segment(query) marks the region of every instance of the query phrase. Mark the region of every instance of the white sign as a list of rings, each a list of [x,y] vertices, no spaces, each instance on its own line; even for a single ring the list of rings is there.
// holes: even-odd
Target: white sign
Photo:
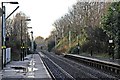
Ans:
[[[11,60],[11,48],[6,48],[6,63],[10,62]]]
[[[109,43],[113,43],[113,40],[109,40]]]

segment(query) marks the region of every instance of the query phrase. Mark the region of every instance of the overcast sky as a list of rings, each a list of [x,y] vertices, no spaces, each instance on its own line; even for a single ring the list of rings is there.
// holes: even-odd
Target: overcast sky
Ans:
[[[53,28],[52,23],[56,20],[62,16],[66,13],[68,12],[68,8],[69,8],[74,4],[76,3],[76,0],[0,0],[1,1],[17,1],[19,2],[19,6],[20,6],[18,10],[15,12],[19,12],[21,11],[27,15],[27,16],[31,18],[31,21],[29,25],[29,27],[33,27],[33,30],[32,28],[34,35],[34,37],[41,36],[45,38],[49,36],[50,32]],[[14,10],[18,5],[8,4],[4,5],[6,6],[6,10],[7,14],[8,14]],[[15,13],[14,14],[15,16]]]

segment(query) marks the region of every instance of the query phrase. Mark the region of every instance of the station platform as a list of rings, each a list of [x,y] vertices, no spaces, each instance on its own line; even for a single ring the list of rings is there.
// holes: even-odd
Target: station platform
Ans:
[[[39,54],[34,54],[32,55],[33,54],[29,55],[27,57],[26,56],[24,61],[13,61],[7,64],[1,72],[0,70],[0,80],[18,80],[23,79],[28,80],[26,79],[30,80],[28,79],[32,80],[30,79],[34,80],[32,79],[37,80],[42,80],[46,79],[44,80],[48,79],[46,80],[52,80],[51,77],[43,63],[43,62],[40,57]]]
[[[120,59],[116,59],[108,58],[103,58],[97,57],[93,55],[94,56],[86,55],[77,55],[80,56],[85,56],[83,57],[94,59],[107,62],[110,63],[116,64],[120,65]]]

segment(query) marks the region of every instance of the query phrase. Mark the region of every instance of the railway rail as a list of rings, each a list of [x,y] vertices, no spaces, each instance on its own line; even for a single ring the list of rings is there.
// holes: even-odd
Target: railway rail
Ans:
[[[43,52],[41,55],[41,57],[45,64],[48,68],[49,70],[52,74],[53,76],[54,74],[54,80],[67,80],[65,79],[71,80],[69,79],[74,80],[86,79],[93,80],[97,80],[95,79],[100,80],[106,79],[104,80],[112,79],[116,79],[116,80],[120,78],[118,77],[117,77],[108,73],[107,74],[95,68],[89,66],[81,65],[81,64],[69,59],[67,59],[69,57],[68,56],[62,57],[64,56],[60,56],[53,54],[55,53],[50,53],[45,51],[41,51]],[[68,57],[67,58],[65,58],[65,57]]]
[[[72,76],[65,71],[58,65],[51,60],[50,58],[43,54],[40,54],[41,58],[43,61],[43,62],[45,65],[53,80],[75,80]]]

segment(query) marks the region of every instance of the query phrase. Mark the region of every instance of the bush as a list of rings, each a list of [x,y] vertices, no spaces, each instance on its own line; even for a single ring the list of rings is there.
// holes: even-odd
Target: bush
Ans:
[[[69,53],[74,54],[79,54],[80,50],[79,51],[78,46],[73,46],[75,47],[71,47],[69,51]]]
[[[55,46],[55,42],[54,41],[50,41],[48,44],[48,51],[50,52]]]

